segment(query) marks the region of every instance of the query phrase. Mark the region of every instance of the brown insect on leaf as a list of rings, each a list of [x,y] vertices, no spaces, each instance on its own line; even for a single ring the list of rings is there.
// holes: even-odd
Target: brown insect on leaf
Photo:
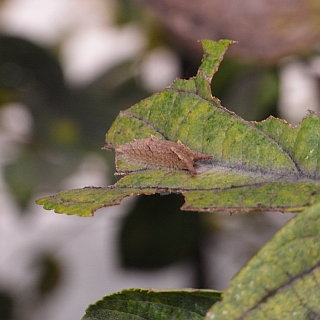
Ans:
[[[151,138],[136,140],[136,139],[129,143],[120,146],[114,149],[117,154],[122,154],[126,159],[136,161],[136,162],[157,167],[165,167],[175,169],[188,169],[192,175],[198,174],[197,173],[194,167],[194,162],[204,159],[212,159],[212,156],[198,153],[192,150],[179,141],[177,143],[168,140],[160,139],[152,135]],[[109,150],[113,148],[107,145],[103,149]]]

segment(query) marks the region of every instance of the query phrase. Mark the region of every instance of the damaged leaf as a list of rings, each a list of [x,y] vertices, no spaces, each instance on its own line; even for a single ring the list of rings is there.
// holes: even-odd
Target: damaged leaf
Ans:
[[[155,94],[120,113],[106,135],[106,144],[104,148],[116,151],[117,174],[127,174],[114,185],[102,188],[88,188],[62,192],[54,196],[42,198],[36,202],[43,205],[45,209],[53,209],[57,212],[84,216],[91,215],[99,208],[119,204],[124,197],[141,194],[170,193],[182,193],[185,198],[184,210],[215,212],[220,211],[234,212],[255,211],[299,211],[319,201],[320,150],[319,146],[320,126],[320,118],[318,114],[309,112],[299,125],[295,127],[280,119],[270,118],[259,123],[246,121],[221,106],[220,101],[211,95],[211,81],[231,41],[223,40],[216,42],[204,40],[202,44],[205,52],[203,60],[196,76],[188,80],[177,79],[161,93]],[[161,149],[161,153],[156,154],[155,149]],[[183,147],[177,152],[177,146]]]

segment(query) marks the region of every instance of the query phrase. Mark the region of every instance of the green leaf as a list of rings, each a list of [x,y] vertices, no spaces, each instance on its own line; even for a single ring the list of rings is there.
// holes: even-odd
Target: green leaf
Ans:
[[[28,205],[30,200],[38,187],[39,179],[39,174],[37,166],[37,160],[32,153],[27,150],[21,153],[13,162],[9,163],[4,166],[4,175],[5,181],[13,197],[16,201],[19,206],[22,210],[26,209]]]
[[[201,290],[187,289],[178,291],[174,290],[158,290],[158,291],[142,289],[132,289],[130,290],[124,290],[118,293],[112,294],[104,298],[88,308],[85,315],[81,320],[98,320],[113,319],[124,320],[143,319],[147,320],[168,319],[183,320],[188,319],[192,320],[201,319],[205,316],[206,312],[211,305],[220,300],[221,292],[210,290]]]
[[[320,319],[320,313],[320,203],[304,211],[289,221],[245,266],[231,281],[231,285],[223,294],[223,300],[212,307],[208,313],[206,319],[230,320],[235,319],[282,319]]]
[[[44,209],[53,209],[58,213],[76,214],[84,216],[92,215],[98,208],[119,204],[124,197],[141,194],[170,193],[182,193],[186,199],[183,210],[202,211],[227,211],[231,212],[244,211],[300,211],[320,200],[319,188],[320,158],[319,138],[320,134],[320,119],[318,114],[309,113],[297,127],[292,127],[283,120],[271,118],[259,123],[246,121],[221,106],[220,101],[212,96],[210,86],[212,78],[217,70],[225,52],[232,41],[224,40],[217,42],[206,40],[202,42],[205,53],[202,63],[196,76],[188,80],[178,79],[161,93],[155,94],[120,113],[106,135],[106,149],[116,149],[117,174],[128,174],[113,186],[102,188],[87,188],[83,190],[73,190],[60,193],[54,196],[40,199],[37,203],[44,205]],[[192,175],[184,170],[174,170],[164,167],[155,167],[142,161],[134,161],[119,152],[117,148],[136,139],[149,139],[151,135],[161,139],[174,142],[179,141],[196,152],[212,156],[213,160],[201,160],[194,164],[198,175]]]

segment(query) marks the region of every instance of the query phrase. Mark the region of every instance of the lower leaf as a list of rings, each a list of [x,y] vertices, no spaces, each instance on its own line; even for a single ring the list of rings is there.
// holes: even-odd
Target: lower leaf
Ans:
[[[175,290],[157,290],[159,291],[144,289],[131,289],[126,290],[106,296],[103,299],[88,307],[85,315],[81,320],[95,320],[116,319],[120,320],[145,319],[168,319],[183,320],[187,319],[194,320],[202,320],[211,305],[220,300],[221,292],[210,290],[197,290],[193,289]]]

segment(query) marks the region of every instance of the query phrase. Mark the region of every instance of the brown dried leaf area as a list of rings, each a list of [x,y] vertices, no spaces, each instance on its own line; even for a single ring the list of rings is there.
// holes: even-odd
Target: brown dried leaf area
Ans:
[[[197,172],[194,166],[195,162],[202,160],[209,160],[213,158],[212,156],[198,153],[192,150],[179,141],[177,142],[161,139],[151,135],[151,137],[146,139],[135,139],[131,142],[115,148],[116,156],[116,163],[119,157],[129,162],[135,162],[141,165],[145,168],[153,168],[162,167],[177,170],[188,170],[192,175],[196,175]],[[117,174],[122,174],[126,173],[117,168]],[[109,150],[113,148],[107,145],[102,149]]]
[[[222,38],[238,40],[238,45],[231,48],[228,53],[239,59],[251,59],[269,63],[275,63],[283,57],[293,54],[309,52],[315,49],[320,40],[320,13],[318,1],[294,0],[280,0],[276,1],[262,0],[227,1],[223,0],[204,0],[200,1],[188,0],[156,0],[152,1],[140,0],[153,9],[155,15],[161,22],[174,35],[176,47],[183,52],[188,48],[188,53],[193,52],[201,53],[200,48],[195,42],[199,39],[208,39],[217,40]]]

